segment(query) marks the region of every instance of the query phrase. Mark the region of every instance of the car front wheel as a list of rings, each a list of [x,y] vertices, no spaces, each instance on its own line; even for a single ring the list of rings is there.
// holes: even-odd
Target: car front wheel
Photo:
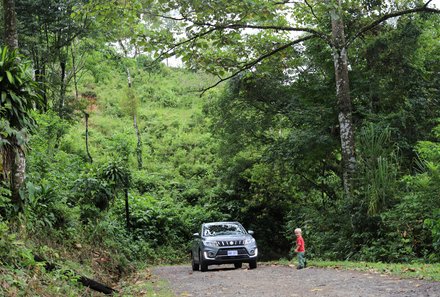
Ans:
[[[257,262],[258,261],[254,260],[250,262],[249,265],[249,269],[256,269],[257,267]]]
[[[191,253],[192,270],[194,271],[198,271],[199,269],[199,264],[195,262],[194,255]]]
[[[200,250],[199,253],[199,261],[200,267],[202,272],[204,272],[208,270],[208,266],[206,262],[204,261],[202,252]]]

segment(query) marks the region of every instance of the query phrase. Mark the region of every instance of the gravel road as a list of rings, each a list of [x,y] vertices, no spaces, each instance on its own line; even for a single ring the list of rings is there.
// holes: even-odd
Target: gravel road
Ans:
[[[407,296],[425,296],[440,297],[440,282],[433,282],[411,279],[401,279],[386,275],[344,270],[316,268],[312,267],[300,270],[288,266],[268,265],[261,265],[256,269],[248,271],[246,263],[242,269],[234,269],[233,265],[209,266],[208,272],[192,271],[190,266],[170,266],[154,268],[152,272],[156,277],[169,282],[171,288],[176,296],[199,296],[246,297],[250,296],[254,297],[315,296],[334,296],[343,297],[366,296],[373,297],[396,296],[402,297]]]

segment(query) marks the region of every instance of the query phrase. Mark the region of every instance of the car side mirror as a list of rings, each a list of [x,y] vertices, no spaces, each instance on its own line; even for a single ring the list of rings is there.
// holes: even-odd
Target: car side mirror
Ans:
[[[254,231],[250,230],[248,230],[248,234],[253,235],[254,233]]]
[[[198,233],[194,233],[193,236],[195,238],[199,238],[200,236],[200,234]]]

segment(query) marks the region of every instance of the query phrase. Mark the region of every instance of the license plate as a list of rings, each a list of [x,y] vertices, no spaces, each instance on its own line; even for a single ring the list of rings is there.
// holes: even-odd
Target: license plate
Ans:
[[[236,250],[228,250],[227,255],[230,256],[237,256],[238,255],[238,251]]]

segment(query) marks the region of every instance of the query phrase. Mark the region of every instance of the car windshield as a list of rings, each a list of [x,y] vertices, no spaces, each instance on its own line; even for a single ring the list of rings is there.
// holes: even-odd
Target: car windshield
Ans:
[[[246,233],[242,226],[237,224],[231,223],[224,223],[220,224],[208,224],[204,226],[203,231],[203,235],[206,236],[230,235],[242,234]]]

